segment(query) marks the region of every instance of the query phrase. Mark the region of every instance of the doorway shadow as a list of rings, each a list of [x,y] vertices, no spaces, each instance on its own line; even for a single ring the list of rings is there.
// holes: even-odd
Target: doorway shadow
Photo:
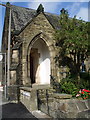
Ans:
[[[2,107],[2,120],[8,118],[21,118],[19,119],[23,118],[21,119],[25,118],[28,118],[32,120],[32,119],[37,120],[39,120],[33,116],[26,108],[22,103],[8,103],[6,104],[5,104],[1,106],[0,107]]]

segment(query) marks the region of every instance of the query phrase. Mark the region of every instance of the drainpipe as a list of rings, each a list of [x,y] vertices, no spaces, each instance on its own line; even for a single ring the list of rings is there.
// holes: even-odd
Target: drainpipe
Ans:
[[[5,55],[5,98],[7,98],[7,86],[11,85],[10,84],[10,70],[9,72],[10,68],[10,48],[11,34],[11,11],[10,4],[8,5],[9,4],[5,5],[0,3],[1,6],[5,6],[3,7],[9,8],[9,21],[8,34],[8,48],[7,57],[7,61],[6,58],[6,52]],[[7,64],[7,70],[6,67],[6,62]],[[6,77],[6,73],[7,71],[7,75]]]
[[[9,21],[9,26],[8,39],[8,47],[7,60],[7,84],[9,87],[10,83],[10,47],[11,35],[11,10],[10,8]]]

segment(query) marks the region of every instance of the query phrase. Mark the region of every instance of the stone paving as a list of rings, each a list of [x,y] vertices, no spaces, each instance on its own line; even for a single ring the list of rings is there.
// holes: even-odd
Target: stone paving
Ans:
[[[7,118],[8,120],[13,118],[14,119],[15,118],[16,120],[16,118],[21,120],[24,119],[26,120],[26,118],[30,120],[42,120],[42,117],[44,120],[48,120],[46,119],[51,120],[51,117],[50,117],[44,113],[42,113],[42,112],[37,110],[32,112],[32,113],[27,110],[25,106],[21,103],[17,103],[10,101],[6,100],[3,96],[1,90],[0,93],[0,120],[2,119],[6,120]]]
[[[31,114],[33,113],[31,113],[26,109],[24,105],[20,103],[16,103],[8,101],[2,97],[3,98],[1,98],[1,95],[0,97],[1,100],[2,99],[2,101],[0,101],[0,118],[4,119],[5,117],[5,119],[8,118],[21,118],[19,119],[24,118],[28,118],[32,120],[32,119],[37,120],[39,120],[33,115]],[[0,92],[0,96],[2,93],[1,94],[1,90]]]
[[[2,118],[29,118],[37,120],[39,120],[33,116],[21,103],[6,103],[8,104],[3,104],[2,107]],[[0,105],[0,107],[1,107],[1,106]]]

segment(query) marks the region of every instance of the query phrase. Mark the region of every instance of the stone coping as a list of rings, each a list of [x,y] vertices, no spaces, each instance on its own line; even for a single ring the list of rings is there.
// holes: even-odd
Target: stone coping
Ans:
[[[53,93],[52,97],[59,99],[68,99],[72,98],[72,95],[68,94],[64,94],[63,92],[63,94],[57,93]],[[33,87],[35,88],[27,87],[20,87],[20,90],[25,90],[23,91],[31,92],[33,90],[38,90],[39,89],[40,91],[40,88],[36,87],[37,88]],[[50,89],[50,87],[48,88],[42,88],[45,89]]]
[[[28,87],[20,87],[20,90],[28,91],[31,92],[33,90],[43,90],[47,89],[51,89],[53,88],[49,85],[35,85],[31,87],[30,86]]]
[[[20,87],[20,90],[22,90],[26,91],[31,92],[32,88],[30,87]]]
[[[54,98],[61,99],[68,99],[72,98],[72,95],[68,94],[61,93],[63,94],[58,93],[54,93],[53,96]]]
[[[32,84],[32,88],[37,89],[47,89],[51,88],[51,85],[49,84],[40,84],[34,83],[36,84]]]

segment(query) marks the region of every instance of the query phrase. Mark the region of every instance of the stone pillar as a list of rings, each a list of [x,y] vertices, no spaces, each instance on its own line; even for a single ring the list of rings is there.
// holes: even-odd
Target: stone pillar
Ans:
[[[22,49],[22,77],[23,85],[27,86],[31,86],[31,81],[28,75],[28,71],[27,68],[28,70],[27,66],[28,68],[27,63],[27,46],[26,42],[23,42]]]

